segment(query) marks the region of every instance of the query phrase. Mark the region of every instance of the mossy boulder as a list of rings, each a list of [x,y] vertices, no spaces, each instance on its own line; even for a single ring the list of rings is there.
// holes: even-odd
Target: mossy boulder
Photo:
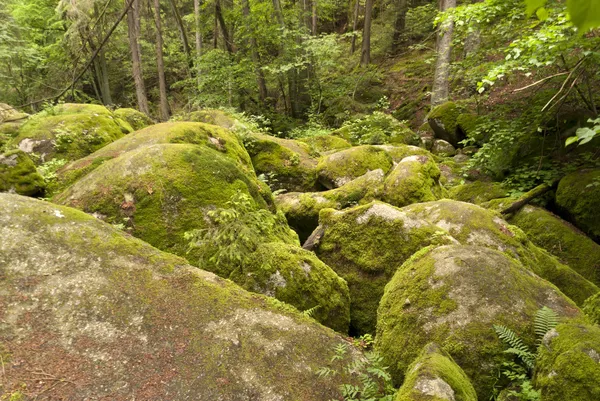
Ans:
[[[331,135],[319,135],[315,136],[303,138],[299,138],[298,140],[307,144],[315,151],[321,154],[325,154],[349,148],[353,146],[346,140],[337,136]]]
[[[298,233],[301,242],[305,241],[318,225],[320,211],[327,208],[339,210],[370,202],[381,196],[384,178],[384,173],[380,168],[369,172],[358,178],[336,189],[320,192],[313,192],[307,193],[293,192],[281,194],[276,197],[276,204],[284,213],[290,226]]]
[[[56,191],[66,188],[79,178],[92,171],[106,161],[113,159],[124,153],[144,147],[159,144],[177,143],[198,145],[210,148],[229,158],[250,174],[254,174],[250,158],[237,136],[230,131],[216,126],[202,123],[186,122],[177,122],[173,123],[162,123],[149,126],[126,136],[85,157],[67,164],[58,171],[57,182],[54,186]]]
[[[186,114],[181,117],[181,120],[195,122],[201,122],[205,123],[219,126],[226,129],[231,129],[239,124],[238,120],[233,117],[229,114],[224,111],[216,109],[206,109],[202,110],[196,111]]]
[[[439,182],[440,175],[440,171],[433,159],[427,156],[409,156],[400,161],[389,174],[384,183],[383,200],[395,206],[402,207],[413,203],[433,201],[439,199],[443,196],[444,191]]]
[[[585,301],[583,307],[584,312],[593,323],[600,325],[600,293],[592,296]]]
[[[536,388],[540,389],[543,401],[590,401],[600,399],[600,337],[600,327],[583,324],[561,324],[546,335],[542,342],[537,360],[533,384]]]
[[[0,124],[4,123],[13,122],[26,119],[30,115],[20,111],[5,103],[0,103]]]
[[[452,359],[450,355],[434,343],[430,343],[425,346],[420,354],[408,369],[405,380],[394,401],[477,401],[477,395],[468,378],[463,371]]]
[[[448,197],[451,199],[480,205],[493,199],[503,198],[507,196],[507,192],[500,183],[485,181],[475,181],[452,187],[448,192]]]
[[[436,138],[444,140],[456,147],[466,136],[464,132],[459,125],[457,121],[460,115],[464,113],[463,108],[453,102],[446,102],[432,109],[430,113],[427,116],[427,121],[435,134]]]
[[[25,152],[18,150],[12,150],[0,155],[0,192],[13,192],[21,195],[32,196],[39,196],[43,195],[46,185],[44,180],[37,170],[35,165]]]
[[[319,222],[324,231],[322,238],[314,250],[318,257],[349,283],[351,301],[351,313],[350,333],[354,335],[375,332],[377,308],[385,286],[395,272],[409,257],[422,248],[431,244],[446,244],[457,242],[440,228],[390,205],[379,202],[374,202],[342,211],[327,209],[321,211]]]
[[[114,115],[122,120],[127,122],[132,128],[135,131],[142,129],[154,123],[147,115],[137,110],[130,108],[119,108],[114,111]]]
[[[562,264],[555,258],[542,249],[534,245],[520,229],[507,223],[497,214],[479,206],[463,202],[448,200],[415,204],[401,209],[406,213],[424,220],[445,230],[462,244],[482,246],[497,250],[504,253],[510,257],[518,259],[522,264],[536,274],[552,283],[579,305],[583,304],[586,299],[600,290],[597,286],[566,265]]]
[[[600,198],[600,169],[577,171],[566,176],[560,181],[556,193],[556,203],[562,214],[576,226],[587,234],[596,241],[600,241],[600,214],[597,209],[598,201]]]
[[[600,286],[600,246],[575,227],[545,209],[528,205],[509,218],[509,222],[523,230],[534,244],[544,249],[587,279]]]
[[[252,134],[245,137],[244,144],[251,158],[256,173],[264,175],[270,187],[274,190],[284,189],[288,191],[310,192],[318,189],[316,172],[317,162],[308,144],[295,140],[278,138],[262,134]]]
[[[494,375],[505,359],[504,347],[494,331],[493,325],[504,325],[519,333],[525,341],[533,343],[534,335],[532,322],[536,311],[545,306],[552,308],[561,318],[577,318],[582,315],[575,304],[552,285],[534,274],[516,260],[499,251],[477,246],[451,245],[426,248],[417,253],[398,270],[386,288],[378,310],[376,346],[384,358],[396,383],[402,383],[407,374],[407,368],[427,343],[436,342],[449,353],[471,380],[480,399],[488,399],[494,383]]]
[[[333,135],[341,137],[355,145],[403,144],[414,145],[419,145],[419,136],[410,129],[405,123],[398,120],[392,116],[379,111],[377,111],[370,115],[345,122],[341,128],[333,132]]]
[[[54,159],[75,160],[85,156],[122,137],[132,131],[131,127],[104,107],[97,105],[75,104],[63,104],[41,112],[29,118],[26,123],[22,125],[17,136],[10,140],[6,145],[17,147],[27,153],[35,153],[39,158],[40,164]]]
[[[239,191],[250,196],[258,207],[264,208],[269,207],[265,200],[271,197],[270,191],[260,186],[257,179],[240,168],[239,164],[217,150],[192,144],[169,144],[148,145],[125,153],[113,159],[106,161],[52,199],[56,202],[75,207],[97,216],[110,223],[125,226],[129,232],[162,250],[185,256],[187,252],[187,242],[183,237],[185,232],[206,227],[205,214],[214,208],[223,207]],[[187,256],[193,261],[197,260],[197,252],[190,252]]]
[[[444,140],[440,139],[436,139],[433,144],[431,150],[432,153],[438,156],[445,157],[451,157],[456,155],[456,150],[454,146],[448,142]]]
[[[363,175],[369,171],[380,169],[386,174],[393,166],[393,161],[389,154],[383,149],[374,146],[364,145],[340,151],[322,158],[316,168],[319,182],[327,189],[337,188]]]
[[[340,398],[339,385],[357,381],[345,371],[320,379],[315,372],[328,364],[335,347],[347,344],[344,338],[278,300],[248,292],[231,282],[189,265],[184,259],[163,252],[75,209],[10,194],[0,194],[0,235],[3,241],[0,256],[0,320],[0,351],[3,359],[2,392],[7,395],[25,389],[30,399],[126,399],[179,401],[193,399],[233,401],[244,399],[321,401]],[[361,354],[350,348],[346,355],[349,364],[361,359]],[[33,372],[45,372],[49,378],[43,378]]]
[[[350,319],[350,299],[347,283],[341,278],[329,267],[317,258],[315,254],[294,245],[281,243],[264,243],[251,255],[249,263],[234,271],[229,278],[247,290],[270,296],[294,306],[301,311],[311,311],[310,315],[322,324],[342,333],[347,333]]]
[[[411,145],[375,145],[379,148],[385,150],[392,159],[395,164],[399,163],[401,161],[405,158],[409,156],[427,156],[433,158],[432,154],[426,150],[420,147]]]

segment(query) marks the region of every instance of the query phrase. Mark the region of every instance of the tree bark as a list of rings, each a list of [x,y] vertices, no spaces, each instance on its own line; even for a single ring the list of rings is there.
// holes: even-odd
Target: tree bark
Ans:
[[[187,57],[187,58],[191,68],[191,52],[187,35],[184,24],[178,9],[177,5],[175,4],[175,0],[169,0],[173,14],[175,18],[176,24],[179,31],[184,51]]]
[[[452,38],[454,27],[454,22],[452,17],[448,17],[438,29],[437,48],[438,57],[436,63],[431,101],[432,106],[436,106],[448,100],[449,96],[449,77],[451,53]],[[447,11],[452,8],[456,7],[456,0],[441,0],[441,11]]]
[[[397,0],[396,11],[396,16],[394,26],[394,30],[392,44],[392,53],[395,54],[399,51],[400,47],[402,44],[402,34],[404,33],[406,24],[406,15],[408,11],[408,0]]]
[[[140,4],[139,0],[134,0],[132,6],[127,13],[128,31],[129,45],[131,53],[132,61],[133,76],[136,90],[136,94],[139,110],[149,116],[150,116],[148,103],[145,86],[143,79],[141,56],[139,41],[139,32],[137,28],[139,26],[140,14]]]
[[[360,10],[360,0],[356,0],[354,11],[353,20],[353,24],[352,31],[354,35],[353,35],[351,43],[351,50],[350,54],[353,55],[356,49],[356,33],[358,25],[358,22]]]
[[[195,32],[196,51],[196,55],[199,59],[202,53],[202,37],[200,21],[200,4],[201,6],[200,0],[194,0],[194,10]]]
[[[226,49],[230,54],[234,53],[233,43],[231,43],[229,32],[226,25],[223,15],[220,0],[215,0],[215,14],[220,26],[222,35],[224,40]]]
[[[273,5],[275,12],[276,17],[280,27],[285,28],[285,23],[281,6],[280,0],[272,0]]]
[[[167,121],[170,116],[170,109],[167,97],[167,87],[164,69],[163,50],[163,42],[160,9],[160,0],[154,0],[154,18],[156,30],[156,46],[157,66],[159,86],[160,104],[159,111],[160,109],[160,121]]]
[[[317,23],[318,19],[317,14],[317,0],[312,0],[312,15],[311,30],[311,34],[314,36],[318,35],[317,34]]]
[[[263,106],[268,94],[265,77],[260,65],[260,56],[257,49],[257,43],[252,27],[250,11],[249,0],[243,0],[243,9],[242,9],[249,36],[249,42],[251,50],[252,61],[253,61],[259,94],[259,102]]]
[[[370,48],[371,28],[372,16],[373,4],[373,0],[366,0],[365,9],[365,15],[363,33],[361,55],[361,59],[360,64],[363,68],[370,64]]]

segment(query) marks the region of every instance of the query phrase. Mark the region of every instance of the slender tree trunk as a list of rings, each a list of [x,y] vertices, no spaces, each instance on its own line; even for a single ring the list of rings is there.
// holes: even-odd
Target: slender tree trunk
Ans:
[[[280,0],[272,0],[273,5],[276,17],[280,27],[285,28],[285,24],[282,10]]]
[[[371,28],[372,14],[373,4],[373,0],[366,0],[365,9],[365,15],[363,33],[361,54],[361,58],[360,65],[363,67],[370,65],[370,48]]]
[[[312,0],[312,14],[311,33],[314,36],[318,35],[317,34],[317,20],[318,22],[317,13],[317,0]]]
[[[182,43],[183,49],[187,57],[189,63],[191,63],[192,58],[191,57],[191,52],[189,43],[186,31],[185,32],[185,27],[177,6],[174,0],[169,0],[173,14],[175,18],[176,24],[179,31]]]
[[[351,43],[351,50],[350,54],[353,55],[356,50],[356,35],[360,10],[360,0],[356,0],[355,5],[353,19],[353,25],[352,29],[353,35]]]
[[[259,94],[259,101],[261,105],[264,105],[266,99],[268,94],[265,77],[260,65],[260,56],[257,49],[257,42],[252,29],[252,25],[250,11],[249,0],[243,0],[243,13],[246,24],[247,29],[250,36],[249,42],[250,44],[252,60],[255,68],[255,72]]]
[[[170,116],[170,110],[167,97],[167,87],[164,69],[163,50],[163,42],[160,9],[160,0],[154,0],[154,18],[156,30],[156,46],[157,66],[159,86],[160,102],[160,121],[167,121]]]
[[[438,105],[448,100],[449,96],[449,78],[451,51],[452,38],[454,27],[454,19],[450,17],[438,28],[437,51],[438,55],[436,63],[431,101],[432,106]],[[456,7],[456,0],[441,0],[441,11],[446,11],[452,8]]]
[[[129,45],[131,53],[132,60],[133,76],[135,84],[137,101],[139,110],[149,116],[150,115],[145,86],[143,79],[140,48],[138,39],[139,37],[139,31],[136,29],[139,25],[140,15],[140,4],[139,0],[134,0],[133,5],[127,13]]]
[[[402,35],[405,31],[406,19],[406,15],[408,11],[408,0],[397,0],[396,19],[395,17],[394,30],[392,44],[392,53],[395,54],[398,52],[402,43]]]
[[[215,0],[215,14],[221,29],[221,33],[223,37],[227,51],[231,54],[234,53],[233,43],[231,42],[229,32],[226,25],[223,15],[220,0]]]
[[[200,21],[200,4],[201,6],[200,0],[194,0],[194,10],[195,32],[196,55],[199,59],[202,53],[202,37]]]

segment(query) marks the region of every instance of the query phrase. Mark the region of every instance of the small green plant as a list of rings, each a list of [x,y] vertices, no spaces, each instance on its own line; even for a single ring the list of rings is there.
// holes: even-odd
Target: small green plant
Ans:
[[[532,351],[518,335],[512,330],[502,325],[494,325],[494,329],[499,337],[508,347],[504,352],[515,356],[518,362],[512,361],[507,361],[502,364],[502,374],[509,382],[507,389],[507,394],[519,400],[526,401],[539,401],[541,398],[541,393],[533,387],[531,380],[532,375],[544,336],[551,330],[558,325],[559,319],[557,314],[551,309],[545,306],[536,312],[534,319],[534,330],[536,337],[537,351]]]
[[[600,135],[600,118],[590,119],[589,118],[588,123],[594,124],[592,128],[586,127],[580,128],[576,131],[576,135],[571,137],[567,138],[565,146],[569,146],[569,145],[577,142],[580,145],[586,144],[592,140],[595,136]]]
[[[38,171],[43,178],[47,184],[51,184],[55,182],[57,178],[56,172],[67,163],[67,160],[61,159],[55,159],[48,161],[37,167]]]
[[[365,117],[345,122],[340,130],[347,131],[352,142],[358,144],[370,144],[374,145],[378,144],[391,143],[398,139],[415,135],[403,122],[397,120],[393,117],[380,111],[375,111],[374,113]]]
[[[358,348],[366,349],[370,349],[374,343],[374,340],[372,335],[367,333],[357,338],[353,338],[353,345]]]
[[[303,311],[302,314],[305,316],[309,317],[313,317],[314,313],[322,306],[319,305],[317,305],[313,307]]]
[[[317,372],[317,375],[322,378],[337,375],[343,372],[356,377],[359,384],[351,384],[347,383],[340,386],[341,397],[345,401],[393,401],[397,391],[393,386],[391,377],[383,363],[383,358],[375,351],[365,352],[364,358],[355,359],[349,362],[345,362],[348,356],[349,345],[342,343],[334,348],[334,353],[330,362],[330,366],[320,368]]]

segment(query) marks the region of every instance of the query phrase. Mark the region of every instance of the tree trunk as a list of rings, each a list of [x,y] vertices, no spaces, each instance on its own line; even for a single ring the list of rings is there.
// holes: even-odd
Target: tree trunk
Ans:
[[[192,58],[191,57],[191,52],[186,31],[185,32],[185,27],[177,6],[175,3],[175,0],[169,0],[173,14],[175,18],[176,24],[179,31],[184,51],[187,57],[189,63],[191,63]]]
[[[200,21],[200,4],[201,6],[200,0],[194,0],[194,10],[195,32],[196,51],[196,55],[199,59],[202,53],[202,37]]]
[[[406,19],[406,15],[408,11],[408,0],[397,0],[396,19],[395,17],[394,30],[392,44],[392,53],[395,54],[399,51],[402,43],[402,35],[405,31]]]
[[[373,4],[373,0],[366,0],[365,9],[365,15],[363,33],[361,55],[361,59],[360,64],[363,68],[370,64],[370,46],[371,28],[372,14]]]
[[[451,16],[438,28],[437,49],[438,56],[436,63],[431,101],[432,106],[438,105],[448,100],[449,96],[449,77],[451,53],[452,38],[454,27],[454,22]],[[456,7],[456,0],[441,0],[441,11],[446,11],[452,8]]]
[[[280,27],[285,28],[285,24],[282,10],[280,0],[272,0],[273,5],[275,12],[276,17]]]
[[[163,50],[163,42],[160,11],[160,0],[154,0],[154,18],[156,30],[156,46],[157,66],[159,86],[160,102],[160,121],[167,121],[170,116],[170,110],[167,97],[167,88],[164,69]]]
[[[223,15],[220,0],[215,0],[215,14],[220,26],[222,35],[224,40],[226,49],[230,54],[234,53],[233,45],[231,42],[229,32],[226,25]]]
[[[266,85],[266,81],[262,70],[260,67],[260,56],[257,50],[257,44],[252,27],[250,11],[249,0],[243,0],[243,13],[245,21],[249,36],[250,36],[249,41],[251,52],[252,60],[254,65],[257,82],[259,93],[259,101],[262,106],[267,98],[268,93]]]
[[[356,33],[358,25],[358,22],[360,10],[360,0],[356,0],[354,11],[353,20],[353,27],[352,29],[353,35],[351,43],[351,50],[350,54],[353,55],[356,49]]]
[[[312,14],[311,33],[314,36],[318,35],[317,34],[317,20],[318,22],[317,15],[317,0],[312,0]]]
[[[138,39],[139,37],[139,32],[136,28],[139,26],[140,14],[140,4],[139,0],[134,0],[132,6],[127,13],[128,31],[129,44],[132,60],[133,76],[135,84],[137,101],[139,110],[149,116],[150,115],[145,86],[143,79],[140,48]]]

